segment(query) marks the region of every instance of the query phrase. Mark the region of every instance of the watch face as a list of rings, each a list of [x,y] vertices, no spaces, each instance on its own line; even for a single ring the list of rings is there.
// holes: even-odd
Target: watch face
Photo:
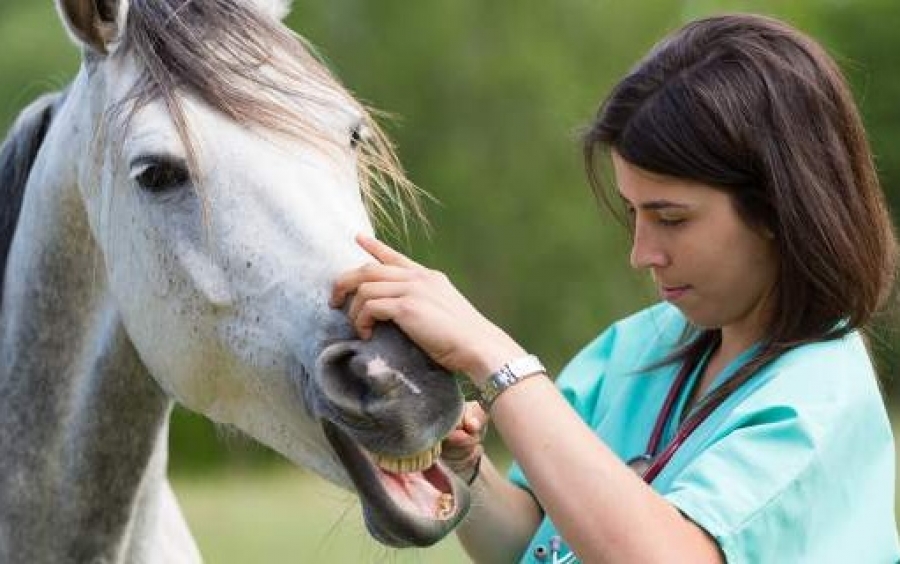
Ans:
[[[513,384],[518,379],[510,372],[504,371],[498,376],[500,376],[499,380],[501,381],[503,387],[507,387]]]

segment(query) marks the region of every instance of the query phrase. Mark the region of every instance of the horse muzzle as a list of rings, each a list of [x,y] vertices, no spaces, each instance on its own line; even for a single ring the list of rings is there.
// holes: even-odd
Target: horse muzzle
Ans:
[[[375,328],[372,338],[366,341],[342,341],[329,345],[319,355],[311,382],[313,390],[305,390],[308,402],[321,423],[326,437],[347,471],[362,500],[367,527],[375,539],[392,546],[429,546],[447,535],[466,514],[470,500],[468,487],[439,460],[441,440],[458,424],[463,410],[463,399],[456,381],[450,374],[434,363],[393,324],[381,324]]]

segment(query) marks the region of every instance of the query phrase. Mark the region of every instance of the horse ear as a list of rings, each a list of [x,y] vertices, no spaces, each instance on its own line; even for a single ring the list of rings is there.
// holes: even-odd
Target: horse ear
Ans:
[[[114,51],[120,40],[124,31],[128,8],[129,0],[55,0],[58,10],[70,34],[76,42],[84,45],[94,51],[106,55]]]

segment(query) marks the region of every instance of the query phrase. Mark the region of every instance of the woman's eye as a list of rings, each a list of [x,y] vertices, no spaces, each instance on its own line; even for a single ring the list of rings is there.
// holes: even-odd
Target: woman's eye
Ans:
[[[680,225],[685,222],[685,217],[674,217],[660,216],[658,219],[659,224],[667,227],[671,227]]]
[[[134,176],[135,181],[144,190],[153,193],[159,193],[171,190],[187,185],[190,177],[186,166],[180,163],[162,160],[158,161],[145,163],[140,166],[138,171]]]

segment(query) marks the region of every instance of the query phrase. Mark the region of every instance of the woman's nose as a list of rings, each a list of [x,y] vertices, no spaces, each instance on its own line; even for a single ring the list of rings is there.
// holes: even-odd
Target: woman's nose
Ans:
[[[659,268],[668,265],[668,256],[661,243],[658,236],[645,227],[636,225],[634,231],[630,259],[631,266],[636,269],[653,268]]]

